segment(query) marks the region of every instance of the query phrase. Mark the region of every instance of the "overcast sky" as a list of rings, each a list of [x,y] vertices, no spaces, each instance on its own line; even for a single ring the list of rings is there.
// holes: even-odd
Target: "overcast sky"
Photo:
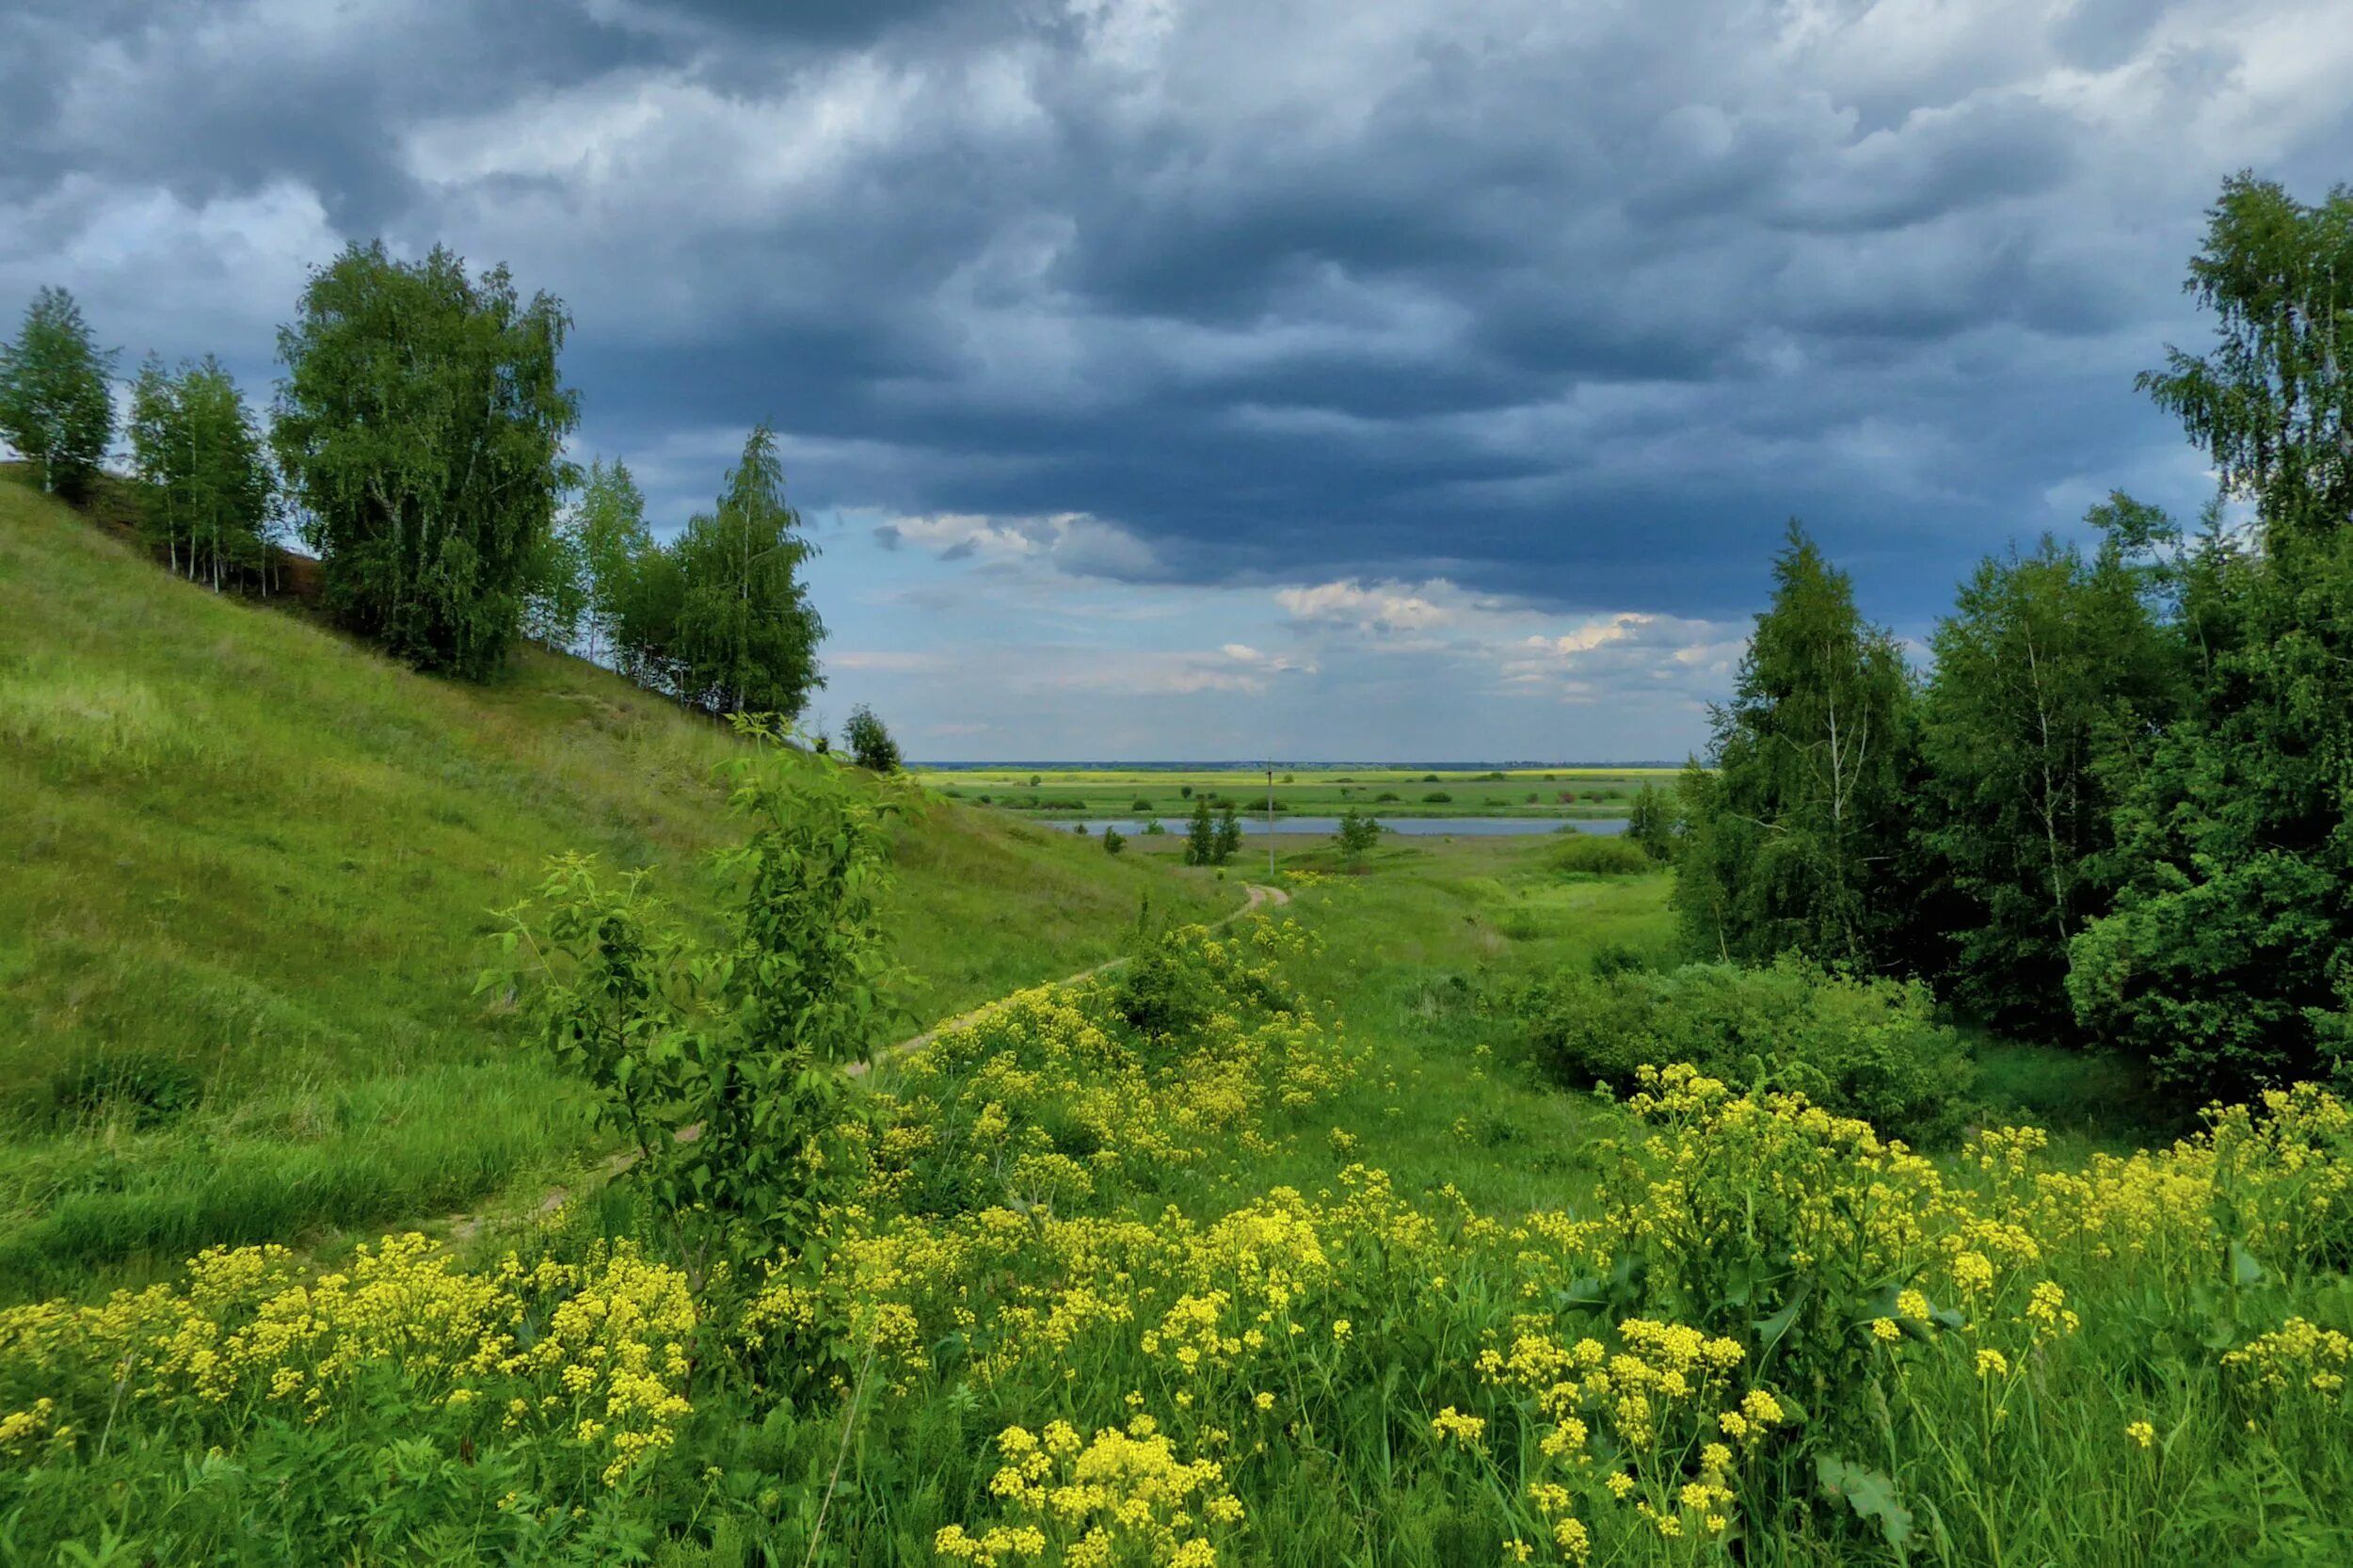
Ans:
[[[829,720],[872,700],[917,758],[1619,759],[1682,756],[1728,682],[1785,520],[1799,515],[1855,577],[1870,615],[1921,637],[1975,556],[2076,522],[2112,487],[2192,511],[2210,483],[2176,431],[2130,385],[2170,342],[2206,341],[2180,279],[2222,176],[2250,166],[2311,200],[2353,173],[2353,39],[2345,0],[1827,0],[1709,4],[1688,0],[8,0],[0,28],[0,312],[59,282],[126,357],[220,353],[265,403],[274,339],[311,267],[356,237],[417,253],[439,240],[567,300],[577,323],[565,365],[584,402],[577,452],[626,458],[666,530],[707,503],[752,422],[780,430],[791,491],[818,536]]]

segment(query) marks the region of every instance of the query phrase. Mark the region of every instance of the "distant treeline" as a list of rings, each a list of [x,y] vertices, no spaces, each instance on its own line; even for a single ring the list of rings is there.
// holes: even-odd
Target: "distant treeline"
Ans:
[[[283,375],[265,431],[215,359],[168,367],[151,355],[134,381],[126,433],[139,529],[172,568],[216,587],[268,581],[274,543],[288,524],[319,559],[322,600],[337,620],[418,667],[477,680],[497,669],[519,636],[582,651],[684,703],[715,713],[751,711],[797,716],[822,680],[815,655],[824,629],[799,574],[816,548],[787,502],[775,435],[764,425],[752,431],[715,504],[665,544],[652,538],[640,492],[624,463],[594,461],[584,474],[563,455],[580,410],[556,364],[571,323],[561,302],[542,293],[524,299],[503,266],[474,276],[446,248],[403,263],[379,244],[354,245],[312,274],[277,344]],[[120,351],[101,349],[70,293],[41,289],[13,341],[0,344],[0,432],[30,463],[43,488],[77,502],[90,497],[117,435],[110,386]],[[896,755],[869,713],[874,756]]]
[[[2051,539],[1981,562],[1931,637],[1932,665],[1916,677],[1890,633],[1859,615],[1849,581],[1793,523],[1732,700],[1715,711],[1709,749],[1681,777],[1672,837],[1678,912],[1693,945],[1708,954],[1761,963],[1787,951],[1858,970],[1919,974],[1975,1015],[2013,1032],[2111,1044],[2148,1059],[2163,1081],[2198,1099],[2347,1070],[2353,1027],[2353,191],[2304,207],[2273,184],[2242,175],[2226,184],[2186,284],[2215,319],[2218,342],[2202,357],[2173,350],[2137,384],[2181,422],[2219,475],[2222,492],[2194,530],[2120,492],[2089,512],[2100,541],[2089,552]]]

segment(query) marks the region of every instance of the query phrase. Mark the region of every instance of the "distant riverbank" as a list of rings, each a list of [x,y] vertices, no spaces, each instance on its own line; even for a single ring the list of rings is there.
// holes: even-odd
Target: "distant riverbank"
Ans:
[[[1528,816],[1520,817],[1405,817],[1379,819],[1383,830],[1405,836],[1534,836],[1568,831],[1608,836],[1624,833],[1628,823],[1623,818],[1570,820]],[[1277,836],[1328,836],[1337,832],[1338,818],[1277,815],[1272,831]],[[1108,827],[1131,836],[1142,833],[1143,822],[1126,819],[1066,821],[1046,818],[1032,818],[1067,832],[1084,828],[1091,834],[1099,834]],[[1237,814],[1238,824],[1245,834],[1263,835],[1269,832],[1267,818]],[[1162,818],[1161,824],[1171,835],[1184,832],[1184,821]]]

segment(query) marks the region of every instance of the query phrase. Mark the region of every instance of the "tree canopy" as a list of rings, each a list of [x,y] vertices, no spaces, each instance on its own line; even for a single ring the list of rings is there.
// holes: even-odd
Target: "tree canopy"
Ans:
[[[1889,885],[1901,831],[1901,791],[1912,695],[1910,678],[1892,635],[1860,617],[1848,576],[1833,568],[1795,521],[1775,565],[1771,606],[1758,616],[1732,700],[1712,712],[1709,767],[1689,769],[1680,786],[1686,824],[1675,901],[1684,928],[1701,948],[1740,959],[1766,960],[1791,949],[1823,961],[1875,963],[1897,917]]]
[[[395,260],[380,242],[353,246],[310,277],[296,321],[279,332],[279,353],[284,366],[272,442],[304,514],[303,536],[320,555],[328,605],[343,620],[419,666],[479,678],[499,664],[517,631],[560,495],[572,479],[562,443],[577,423],[577,396],[560,382],[556,361],[570,325],[561,302],[543,293],[523,300],[504,265],[472,277],[457,256],[439,247],[414,264]]]
[[[143,365],[135,385],[128,428],[135,473],[146,488],[141,527],[151,542],[160,546],[174,568],[190,577],[206,576],[213,586],[264,565],[275,514],[276,482],[263,440],[232,378],[210,357],[171,373],[152,356]]]
[[[616,635],[625,665],[690,704],[714,713],[757,712],[796,717],[823,683],[815,650],[825,631],[798,569],[818,552],[784,498],[784,479],[774,431],[764,424],[753,429],[713,510],[693,518],[675,542],[645,549],[632,559],[620,597]]]
[[[72,296],[65,290],[43,286],[29,305],[16,339],[0,343],[0,434],[35,467],[44,489],[74,500],[85,496],[110,447],[115,424],[110,383],[119,350],[99,350]]]

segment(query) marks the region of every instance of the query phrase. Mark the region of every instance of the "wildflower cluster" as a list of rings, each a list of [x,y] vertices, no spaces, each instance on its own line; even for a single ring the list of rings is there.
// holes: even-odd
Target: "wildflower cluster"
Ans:
[[[1007,1428],[997,1440],[1002,1463],[988,1485],[1007,1521],[982,1527],[978,1535],[954,1523],[938,1529],[933,1547],[942,1559],[992,1568],[999,1563],[1046,1560],[1080,1568],[1147,1563],[1174,1568],[1211,1568],[1218,1560],[1217,1541],[1243,1519],[1244,1509],[1225,1487],[1223,1465],[1210,1458],[1181,1459],[1153,1416],[1140,1413],[1121,1427],[1105,1427],[1086,1440],[1067,1421],[1052,1421],[1038,1435],[1020,1426]]]
[[[553,1446],[587,1461],[603,1485],[617,1486],[676,1440],[698,1318],[682,1274],[624,1242],[575,1265],[545,1260],[527,1266],[512,1254],[488,1272],[466,1272],[426,1238],[411,1233],[360,1247],[346,1269],[305,1272],[284,1247],[212,1248],[191,1262],[184,1287],[156,1286],[85,1307],[56,1301],[0,1312],[0,1370],[9,1382],[41,1377],[103,1410],[119,1384],[128,1400],[200,1441],[225,1441],[268,1416],[314,1424],[376,1410],[429,1408],[462,1433],[492,1429],[506,1440]]]

